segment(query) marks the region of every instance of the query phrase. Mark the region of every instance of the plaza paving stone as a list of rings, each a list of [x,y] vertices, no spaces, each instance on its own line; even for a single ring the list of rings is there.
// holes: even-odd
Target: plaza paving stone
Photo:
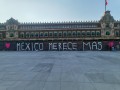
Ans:
[[[88,51],[84,52],[80,51],[75,51],[71,52],[67,51],[63,52],[64,51],[59,52],[55,51],[32,52],[14,52],[12,51],[8,52],[2,51],[4,52],[0,52],[0,90],[120,90],[120,52],[116,51],[112,52],[107,51]]]

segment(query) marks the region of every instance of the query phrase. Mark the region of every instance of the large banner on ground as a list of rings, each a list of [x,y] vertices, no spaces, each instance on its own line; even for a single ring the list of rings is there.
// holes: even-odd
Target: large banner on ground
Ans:
[[[116,50],[120,50],[120,41],[118,40],[115,41],[111,40],[112,41],[108,40],[110,41],[104,40],[95,41],[97,40],[93,41],[66,41],[68,40],[64,41],[46,41],[38,40],[34,40],[26,41],[23,40],[19,41],[0,41],[0,51],[105,51]]]

